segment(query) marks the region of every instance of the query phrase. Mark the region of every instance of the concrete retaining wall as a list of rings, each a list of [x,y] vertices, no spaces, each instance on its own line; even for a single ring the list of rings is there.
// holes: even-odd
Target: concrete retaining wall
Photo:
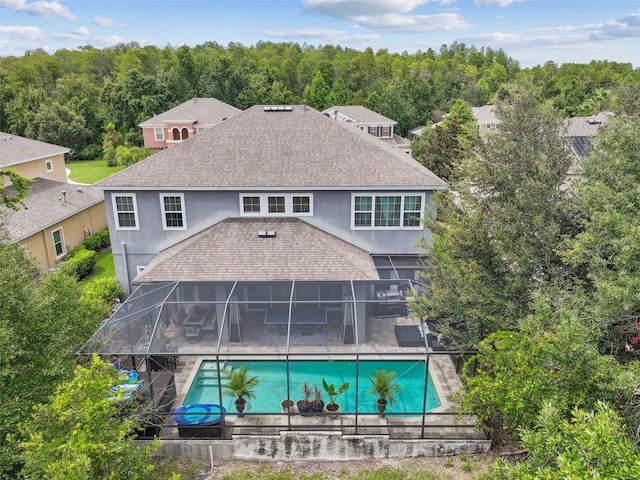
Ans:
[[[252,436],[234,435],[233,440],[163,440],[158,455],[169,457],[196,458],[205,461],[239,460],[284,461],[315,460],[325,461],[330,460],[364,460],[374,458],[400,458],[430,456],[449,456],[463,454],[473,454],[487,452],[490,448],[490,440],[433,440],[411,439],[391,439],[386,436],[351,436],[328,432],[284,432],[280,435],[266,436]]]

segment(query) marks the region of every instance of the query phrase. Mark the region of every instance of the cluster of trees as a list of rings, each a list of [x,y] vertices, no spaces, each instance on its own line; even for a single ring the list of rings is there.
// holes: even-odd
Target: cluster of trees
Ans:
[[[622,85],[615,93],[616,118],[599,132],[591,155],[582,161],[582,177],[571,181],[566,178],[572,155],[562,138],[563,115],[532,83],[510,85],[498,96],[496,114],[501,121],[499,131],[480,141],[464,134],[464,112],[444,130],[455,140],[446,161],[439,162],[449,171],[450,190],[438,199],[439,216],[431,222],[435,244],[426,246],[425,294],[418,299],[416,311],[437,321],[447,340],[460,349],[478,349],[476,372],[464,376],[464,385],[458,397],[465,412],[475,415],[495,444],[523,443],[530,457],[517,467],[500,464],[495,478],[636,478],[640,467],[640,221],[640,108],[640,79]],[[432,130],[427,138],[445,135]]]
[[[50,55],[41,50],[30,51],[21,57],[0,57],[0,130],[65,146],[72,149],[69,159],[93,159],[101,156],[108,125],[112,124],[122,137],[120,144],[130,148],[143,145],[138,123],[194,97],[213,97],[242,109],[258,104],[300,104],[303,100],[318,110],[335,105],[363,105],[398,122],[398,133],[406,136],[409,129],[436,121],[460,98],[475,106],[487,104],[504,84],[515,79],[530,79],[565,115],[588,114],[608,106],[610,88],[625,82],[634,72],[631,64],[595,61],[587,65],[569,64],[558,66],[552,62],[530,69],[523,69],[503,51],[457,44],[443,45],[439,51],[397,54],[369,49],[361,51],[329,45],[316,47],[294,43],[260,42],[250,48],[233,42],[225,47],[212,41],[195,47],[141,47],[133,42],[103,49],[86,46],[73,50],[60,50]]]

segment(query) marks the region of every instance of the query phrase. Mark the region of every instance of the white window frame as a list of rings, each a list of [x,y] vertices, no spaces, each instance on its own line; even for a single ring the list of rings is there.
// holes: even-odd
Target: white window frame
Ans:
[[[64,228],[60,227],[51,231],[51,235],[55,256],[56,260],[62,257],[66,254],[66,247],[64,239],[63,229]],[[60,242],[59,242],[61,253],[58,254],[56,247],[57,243],[54,236],[58,231],[60,235]]]
[[[154,135],[155,141],[163,141],[165,140],[164,133],[164,127],[154,127]]]
[[[54,171],[54,167],[53,160],[51,159],[47,159],[44,161],[45,165],[45,169],[46,173],[51,173]]]
[[[196,134],[199,134],[205,131],[207,129],[204,127],[196,127]]]
[[[352,193],[351,204],[351,230],[423,230],[423,226],[422,222],[424,218],[425,200],[426,197],[424,193],[394,192],[375,193],[364,192],[360,193]],[[376,208],[376,197],[401,197],[400,225],[396,226],[375,226]],[[355,225],[355,220],[356,214],[355,207],[356,197],[371,197],[371,217],[369,225]],[[420,197],[421,201],[420,218],[418,225],[404,225],[405,213],[414,212],[410,210],[405,211],[405,197]]]
[[[392,136],[392,127],[389,125],[383,125],[379,127],[380,137],[381,138],[391,138]]]
[[[143,266],[139,265],[137,267],[136,265],[136,270],[138,276],[144,269],[145,269],[146,265]]]
[[[309,193],[250,193],[248,194],[240,194],[239,208],[241,216],[254,217],[278,216],[279,217],[294,217],[313,216],[313,194]],[[269,213],[268,205],[269,207],[268,198],[270,197],[284,197],[285,212]],[[260,212],[244,212],[244,197],[256,197],[260,199]],[[309,200],[309,212],[293,212],[293,201],[294,197],[307,197]]]
[[[184,194],[180,193],[160,193],[160,205],[162,214],[163,230],[187,230],[186,219],[186,214]],[[165,208],[165,204],[164,199],[167,197],[176,197],[180,198],[181,210],[179,211],[167,211]],[[171,226],[167,225],[167,213],[180,213],[182,217],[182,226]]]
[[[137,206],[136,193],[115,193],[111,195],[114,217],[114,221],[116,230],[139,230],[139,219]],[[117,203],[116,199],[122,197],[130,197],[132,201],[133,208],[133,212],[119,212],[117,208]],[[118,215],[120,213],[133,213],[134,216],[135,226],[121,226]]]

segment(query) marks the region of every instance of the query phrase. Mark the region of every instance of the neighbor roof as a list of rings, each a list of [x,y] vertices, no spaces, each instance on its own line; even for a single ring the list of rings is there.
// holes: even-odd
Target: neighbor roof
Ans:
[[[567,136],[574,137],[595,137],[598,133],[601,127],[609,123],[615,116],[615,114],[611,112],[601,112],[592,116],[582,117],[573,117],[568,119],[567,124]]]
[[[306,106],[293,106],[281,109],[257,105],[171,148],[158,153],[96,184],[103,189],[128,188],[229,189],[248,188],[258,190],[279,189],[385,189],[394,188],[417,189],[445,189],[447,184],[408,155],[380,141],[371,135],[343,122],[337,122]]]
[[[36,178],[34,182],[29,184],[31,188],[27,193],[27,197],[24,201],[24,206],[15,211],[6,207],[0,207],[0,212],[6,222],[11,241],[20,241],[46,228],[56,224],[104,200],[103,192],[92,188],[44,179]],[[5,187],[5,192],[9,195],[16,195],[14,186]]]
[[[232,106],[213,98],[194,98],[149,119],[138,125],[142,127],[164,126],[168,124],[197,124],[201,126],[212,126],[217,124],[240,113],[242,110]]]
[[[68,153],[71,149],[64,147],[3,132],[0,132],[0,166],[10,166],[31,161]]]
[[[322,114],[328,114],[331,118],[335,119],[334,113],[337,111],[339,115],[346,117],[351,121],[358,124],[378,124],[382,123],[391,124],[396,124],[396,121],[382,115],[367,108],[362,106],[355,105],[353,106],[334,106],[324,110]]]
[[[306,280],[326,280],[379,279],[373,260],[367,252],[297,218],[229,218],[159,253],[134,280],[134,283],[176,281],[270,281],[287,279]],[[274,231],[276,236],[263,238],[258,235],[262,231]]]

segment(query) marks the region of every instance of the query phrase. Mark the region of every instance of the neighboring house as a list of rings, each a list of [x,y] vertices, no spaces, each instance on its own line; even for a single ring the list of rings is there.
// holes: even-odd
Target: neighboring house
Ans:
[[[394,128],[397,122],[362,106],[333,106],[323,111],[322,113],[332,119],[352,124],[362,130],[382,140],[386,143],[406,153],[410,153],[410,141],[394,133]]]
[[[229,105],[214,98],[194,98],[147,120],[139,125],[142,129],[145,146],[154,149],[164,149],[175,145],[202,132],[221,122],[238,114],[241,110]]]
[[[107,227],[107,221],[102,192],[91,188],[68,183],[64,154],[70,152],[67,148],[6,133],[0,131],[0,166],[13,168],[22,176],[33,180],[27,193],[27,198],[17,212],[0,205],[0,223],[6,227],[11,241],[20,243],[25,246],[43,269],[54,268],[68,250],[80,244],[90,235]],[[6,194],[13,195],[17,192],[5,177],[4,182]]]
[[[500,121],[495,114],[495,105],[487,105],[479,107],[471,107],[472,113],[478,125],[479,133],[484,135],[497,129]],[[425,127],[421,126],[410,130],[408,135],[412,139],[421,135]],[[442,124],[439,122],[432,125],[433,126]]]
[[[39,141],[3,132],[0,132],[0,167],[9,167],[14,169],[24,177],[29,178],[41,178],[61,182],[68,182],[66,170],[64,155],[71,150],[68,148]],[[11,185],[5,177],[4,186]]]
[[[188,142],[160,152],[96,184],[104,191],[116,273],[119,283],[129,292],[133,284],[171,280],[217,281],[224,280],[272,281],[277,279],[316,280],[391,278],[414,278],[421,265],[417,240],[432,240],[422,221],[427,213],[433,213],[432,193],[447,187],[444,182],[406,154],[369,134],[305,106],[254,106],[200,134]]]
[[[36,178],[30,187],[23,207],[16,211],[0,205],[0,223],[4,224],[7,228],[11,241],[20,243],[28,249],[42,269],[55,268],[69,250],[82,243],[88,236],[107,227],[107,221],[102,192],[93,188],[40,178]],[[7,193],[15,194],[14,186],[4,188]]]
[[[568,137],[574,158],[571,166],[569,170],[569,176],[574,177],[580,174],[580,162],[591,153],[593,138],[599,133],[600,129],[611,121],[616,115],[611,112],[602,112],[588,117],[575,117],[568,119],[567,124],[566,136]]]

